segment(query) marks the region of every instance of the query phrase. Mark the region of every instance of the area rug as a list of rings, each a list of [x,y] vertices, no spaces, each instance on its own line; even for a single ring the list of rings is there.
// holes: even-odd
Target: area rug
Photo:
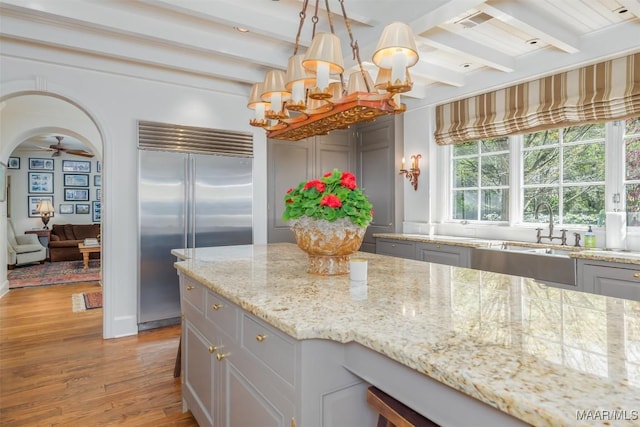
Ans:
[[[27,287],[90,281],[97,281],[101,279],[100,260],[90,260],[88,269],[83,269],[83,261],[46,262],[43,264],[39,264],[24,266],[19,266],[8,272],[9,288],[11,289]]]
[[[102,291],[95,291],[93,292],[89,292],[72,294],[72,312],[80,312],[85,311],[91,309],[102,308]]]

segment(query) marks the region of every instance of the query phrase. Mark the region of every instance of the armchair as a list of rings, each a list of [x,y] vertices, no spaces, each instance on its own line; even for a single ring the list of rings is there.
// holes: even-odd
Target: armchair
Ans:
[[[11,270],[17,265],[38,262],[43,263],[47,256],[45,247],[40,242],[36,234],[16,235],[11,220],[7,220],[7,257],[8,269]]]

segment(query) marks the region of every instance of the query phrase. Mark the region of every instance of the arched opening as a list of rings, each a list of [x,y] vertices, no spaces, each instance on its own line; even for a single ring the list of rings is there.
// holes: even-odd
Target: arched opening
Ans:
[[[56,223],[102,224],[102,190],[101,181],[104,138],[97,123],[86,110],[68,98],[47,92],[25,91],[5,95],[0,101],[0,162],[8,165],[6,201],[1,203],[0,226],[0,281],[3,285],[0,295],[8,291],[8,249],[7,230],[9,218],[16,235],[47,226],[51,228]],[[44,225],[40,215],[35,215],[31,205],[41,199],[51,200],[54,212],[48,223]],[[52,148],[62,136],[58,151]],[[100,262],[101,273],[105,262]],[[80,200],[74,200],[73,196],[78,196]]]

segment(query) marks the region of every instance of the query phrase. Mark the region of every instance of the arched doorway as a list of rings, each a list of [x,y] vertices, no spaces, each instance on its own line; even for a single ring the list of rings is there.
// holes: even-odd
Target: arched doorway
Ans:
[[[93,164],[99,161],[102,168],[104,138],[94,118],[84,109],[68,98],[47,92],[25,91],[6,95],[0,99],[0,162],[7,164],[12,153],[23,143],[54,134],[68,137],[72,140],[85,146],[87,151],[95,154]],[[13,185],[7,201],[0,203],[2,210],[0,217],[0,269],[1,295],[8,291],[7,272],[7,214],[13,213],[12,222],[17,222],[20,229],[42,223],[27,216],[29,191],[25,191],[26,183],[17,193],[15,184]],[[59,180],[58,190],[63,188],[61,160],[59,165],[57,173]],[[88,202],[95,200],[100,193],[94,191]],[[55,199],[63,201],[65,197],[60,193]],[[22,167],[28,170],[30,165],[26,163]],[[47,157],[52,154],[48,154],[34,157]],[[9,202],[13,205],[9,211]]]

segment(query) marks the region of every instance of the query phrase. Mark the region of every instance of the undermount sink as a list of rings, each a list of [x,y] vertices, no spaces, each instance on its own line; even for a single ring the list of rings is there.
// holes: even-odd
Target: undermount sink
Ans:
[[[488,271],[532,278],[544,283],[545,282],[555,283],[576,286],[576,260],[570,257],[571,250],[552,248],[538,248],[514,245],[504,245],[495,247],[475,248],[472,253],[471,262],[471,268]]]

